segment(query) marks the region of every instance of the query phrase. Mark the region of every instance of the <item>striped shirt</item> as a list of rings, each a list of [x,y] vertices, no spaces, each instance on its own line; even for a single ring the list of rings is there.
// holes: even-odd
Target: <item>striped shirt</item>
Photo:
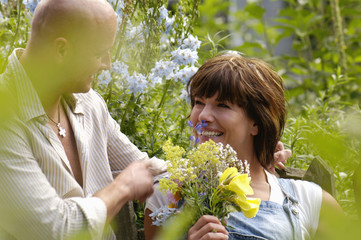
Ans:
[[[147,157],[146,153],[139,151],[120,130],[119,126],[115,120],[111,118],[104,101],[95,91],[91,90],[87,93],[69,95],[62,98],[62,102],[72,127],[77,146],[82,169],[83,187],[78,184],[73,175],[71,167],[63,147],[57,136],[48,124],[48,119],[38,96],[18,59],[23,50],[17,48],[9,58],[9,63],[6,70],[0,77],[0,88],[4,88],[10,92],[12,97],[9,101],[15,112],[10,121],[1,122],[0,133],[0,239],[63,239],[85,230],[93,239],[108,238],[103,235],[107,212],[104,201],[91,195],[110,183],[113,179],[113,174],[117,174],[131,162]],[[113,239],[114,235],[110,234],[109,238]]]

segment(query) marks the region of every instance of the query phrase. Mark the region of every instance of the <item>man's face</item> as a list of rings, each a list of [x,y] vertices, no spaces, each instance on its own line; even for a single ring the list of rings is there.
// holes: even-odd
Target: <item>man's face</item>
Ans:
[[[68,58],[67,59],[66,69],[67,75],[67,83],[69,87],[67,87],[67,92],[71,93],[82,92],[87,92],[91,89],[91,84],[94,79],[94,75],[105,69],[109,69],[111,65],[110,50],[114,43],[117,25],[116,20],[110,18],[109,21],[90,27],[88,33],[71,42],[71,50]]]

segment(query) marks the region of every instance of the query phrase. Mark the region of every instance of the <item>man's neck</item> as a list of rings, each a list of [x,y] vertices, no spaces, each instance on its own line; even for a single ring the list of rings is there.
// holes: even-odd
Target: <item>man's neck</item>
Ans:
[[[55,115],[57,111],[57,108],[59,104],[62,93],[59,91],[59,87],[56,86],[56,82],[60,80],[55,78],[57,77],[50,75],[53,71],[50,69],[44,69],[43,65],[41,62],[42,60],[38,57],[34,57],[25,50],[23,54],[19,58],[19,60],[32,83],[34,88],[36,91],[45,111],[50,117]]]

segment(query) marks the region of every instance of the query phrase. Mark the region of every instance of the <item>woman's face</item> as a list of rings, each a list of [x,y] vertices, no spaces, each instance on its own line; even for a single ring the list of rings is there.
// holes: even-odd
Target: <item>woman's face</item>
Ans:
[[[215,142],[222,142],[224,145],[229,144],[236,151],[239,159],[246,159],[252,157],[253,151],[253,137],[258,134],[258,129],[254,121],[247,117],[247,115],[243,109],[236,104],[233,104],[229,102],[221,102],[217,101],[217,92],[212,98],[204,98],[196,97],[194,106],[191,112],[190,119],[195,126],[202,121],[208,124],[206,127],[202,127],[202,132],[197,132],[194,128],[194,135],[200,138],[200,144],[210,139],[211,139]]]

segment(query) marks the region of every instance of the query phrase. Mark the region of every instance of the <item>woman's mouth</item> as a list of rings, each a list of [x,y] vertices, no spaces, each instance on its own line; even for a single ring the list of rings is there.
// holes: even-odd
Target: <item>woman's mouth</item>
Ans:
[[[213,137],[218,137],[224,134],[222,132],[210,131],[206,131],[204,130],[200,133],[199,133],[201,136],[206,137],[212,138]]]

